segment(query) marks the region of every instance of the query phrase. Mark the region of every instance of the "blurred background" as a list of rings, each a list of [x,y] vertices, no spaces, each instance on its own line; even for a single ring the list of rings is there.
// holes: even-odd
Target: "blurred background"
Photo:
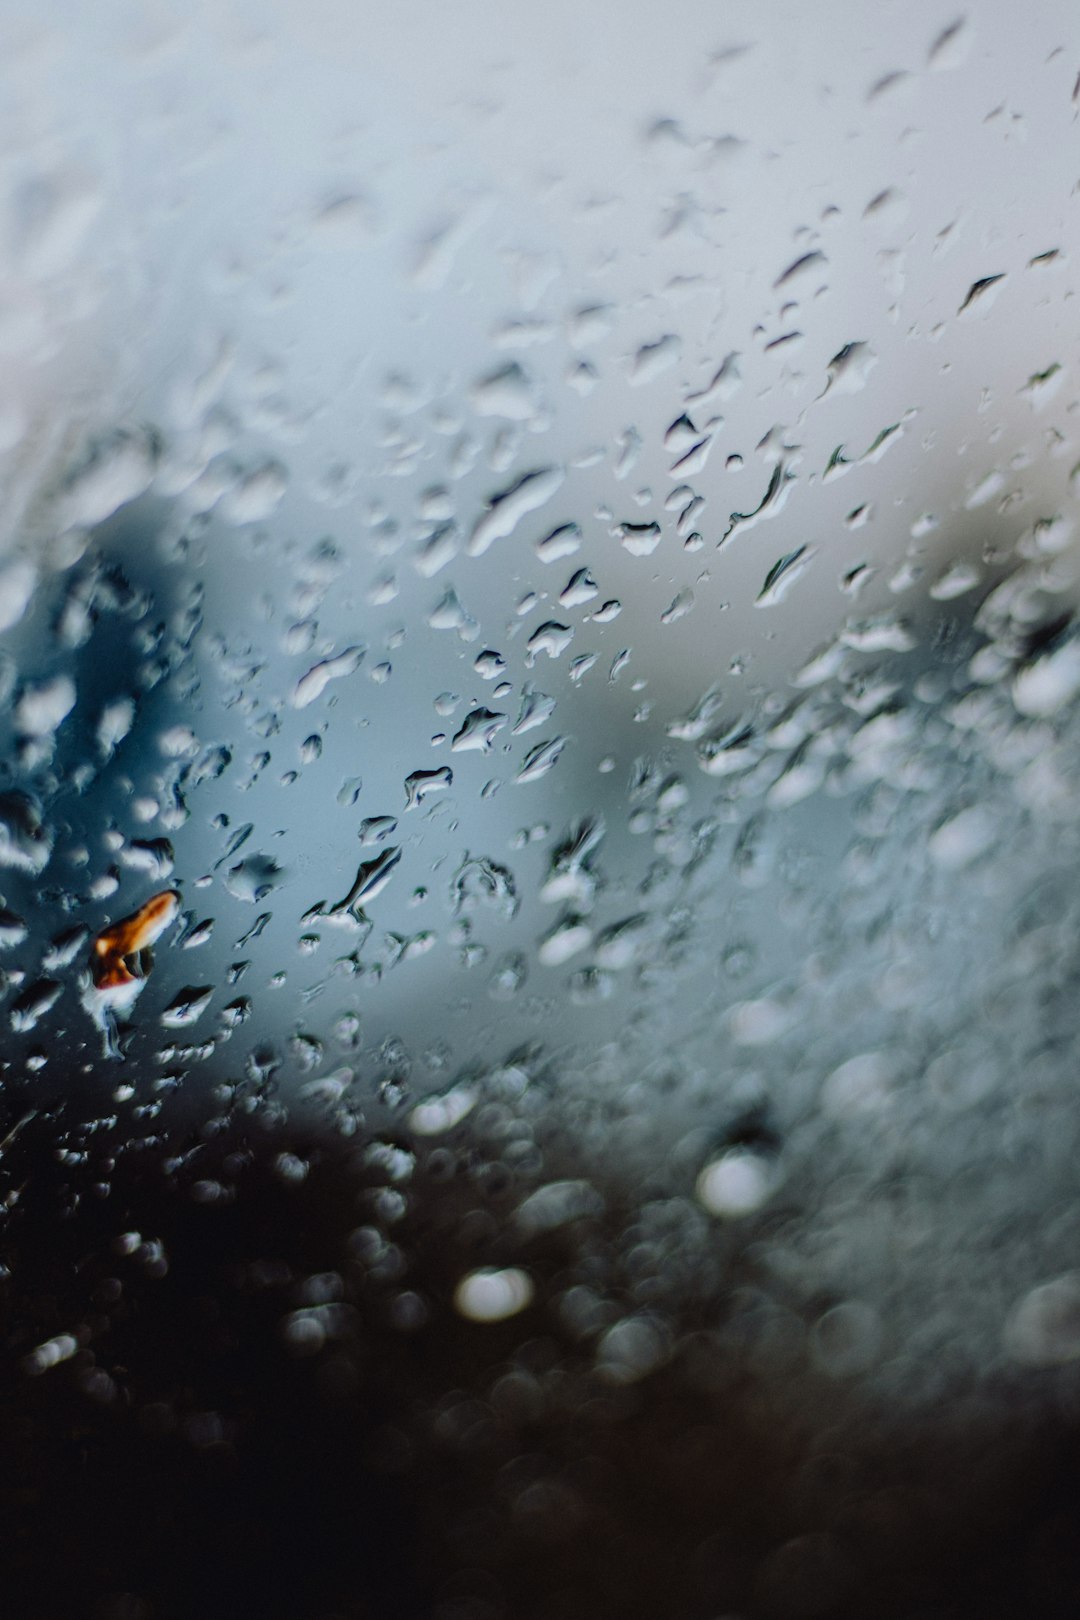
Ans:
[[[1080,929],[1075,350],[1080,32],[1072,6],[708,6],[357,5],[25,6],[2,0],[0,243],[0,969],[0,1264],[7,1380],[0,1421],[11,1614],[139,1620],[226,1615],[528,1619],[1073,1616],[1080,1597],[1080,1296],[1075,1007]],[[178,902],[122,995],[95,981],[94,940],[167,890]]]

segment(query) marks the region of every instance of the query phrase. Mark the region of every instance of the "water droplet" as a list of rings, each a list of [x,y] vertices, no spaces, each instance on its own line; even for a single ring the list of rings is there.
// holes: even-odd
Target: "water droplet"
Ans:
[[[467,915],[476,911],[480,906],[493,907],[508,919],[515,915],[518,903],[514,875],[508,868],[488,857],[467,857],[453,876],[450,889],[451,901],[455,914]]]
[[[512,735],[520,735],[542,724],[549,718],[556,708],[556,700],[526,684],[523,690],[521,704],[517,720],[512,729]]]
[[[421,1136],[432,1136],[444,1134],[465,1119],[475,1106],[479,1098],[477,1088],[461,1084],[440,1095],[428,1097],[413,1109],[409,1122],[412,1129]]]
[[[150,433],[124,429],[93,446],[85,462],[69,477],[62,491],[59,504],[61,518],[67,527],[93,528],[148,490],[155,472],[160,450],[157,442]]]
[[[698,745],[697,754],[700,768],[706,775],[722,777],[742,772],[758,762],[764,750],[764,744],[754,727],[748,723],[739,722],[719,737],[704,740]]]
[[[486,680],[495,679],[503,674],[507,666],[505,658],[495,650],[487,649],[478,655],[474,661],[473,668],[480,678]]]
[[[306,707],[318,699],[331,681],[350,675],[358,669],[365,655],[365,648],[354,646],[331,658],[320,661],[310,668],[298,681],[291,698],[292,706],[298,709]]]
[[[1040,409],[1058,393],[1064,380],[1064,369],[1059,363],[1054,362],[1043,370],[1032,374],[1021,390],[1022,394],[1029,399],[1032,405],[1036,410]]]
[[[624,523],[619,525],[616,532],[623,546],[631,555],[641,557],[650,555],[656,550],[662,536],[660,525],[654,521],[640,524]]]
[[[0,793],[0,866],[12,867],[36,874],[41,872],[48,862],[52,848],[51,834],[43,827],[39,805],[28,795],[17,790]]]
[[[466,549],[471,557],[482,555],[497,540],[509,537],[524,516],[542,507],[562,485],[564,477],[562,468],[549,467],[527,473],[515,483],[491,498],[486,511],[475,525]]]
[[[593,934],[591,928],[579,918],[571,916],[562,920],[539,942],[536,959],[544,966],[553,967],[561,966],[592,944]]]
[[[1080,641],[1073,640],[1026,665],[1016,674],[1012,684],[1012,700],[1018,712],[1029,717],[1047,719],[1055,715],[1080,693]]]
[[[255,854],[229,868],[224,880],[225,886],[236,898],[252,904],[263,899],[285,880],[285,872],[273,858],[262,854]]]
[[[635,352],[630,370],[630,386],[641,386],[651,383],[677,361],[681,352],[681,342],[677,335],[668,333],[652,343],[644,345]]]
[[[976,805],[959,812],[939,825],[930,836],[927,844],[928,852],[935,865],[944,870],[959,870],[969,865],[988,851],[996,840],[997,832],[993,819],[985,807]]]
[[[573,554],[580,550],[582,539],[580,527],[574,523],[569,523],[555,529],[535,545],[536,554],[541,561],[547,564]]]
[[[388,882],[401,858],[401,848],[396,846],[387,849],[371,860],[360,864],[354,882],[345,896],[329,908],[315,908],[326,920],[361,925],[367,922],[363,906],[381,892]]]
[[[10,561],[0,569],[0,633],[9,630],[22,619],[32,599],[38,578],[38,568],[31,561],[24,559]]]
[[[1001,272],[980,279],[972,283],[958,309],[958,315],[976,313],[981,316],[989,309],[1001,290],[1000,284],[1006,279],[1005,273]]]
[[[863,390],[879,358],[867,342],[855,341],[845,345],[828,363],[826,384],[823,394],[853,394]]]
[[[454,522],[441,523],[420,545],[413,558],[413,566],[418,574],[425,578],[431,578],[456,557],[460,549],[460,531]]]
[[[965,17],[961,16],[942,31],[936,38],[927,55],[927,62],[932,71],[948,71],[962,66],[967,59],[971,43],[971,30]]]
[[[759,504],[748,513],[731,512],[728,526],[718,543],[718,547],[726,543],[737,530],[753,527],[759,522],[774,516],[782,509],[795,476],[782,461],[777,461],[764,494]]]
[[[646,915],[638,914],[622,920],[606,928],[597,936],[594,954],[597,965],[609,971],[618,971],[638,960],[646,943],[649,921]]]
[[[828,1309],[815,1323],[810,1340],[811,1353],[815,1364],[832,1378],[843,1378],[857,1376],[868,1371],[877,1360],[881,1350],[882,1336],[880,1320],[872,1307],[861,1301],[848,1301]]]
[[[1080,1274],[1071,1271],[1030,1290],[1012,1311],[1005,1325],[1005,1346],[1013,1359],[1034,1367],[1062,1366],[1080,1357]]]
[[[75,706],[76,692],[74,683],[68,675],[57,675],[51,679],[25,687],[15,705],[13,717],[16,728],[22,735],[37,739],[51,736]]]
[[[287,486],[287,473],[281,463],[270,460],[242,475],[225,491],[220,506],[220,512],[226,520],[238,526],[264,521],[274,513],[283,499]]]
[[[491,1323],[500,1322],[518,1314],[531,1303],[535,1289],[527,1273],[518,1268],[482,1268],[464,1276],[455,1288],[454,1303],[459,1314],[476,1323]]]
[[[982,577],[980,570],[971,563],[957,563],[940,576],[930,587],[929,594],[932,599],[943,601],[953,600],[965,594],[979,583]]]
[[[429,794],[447,789],[452,785],[453,776],[449,766],[432,770],[419,770],[410,774],[405,780],[406,802],[406,810],[418,807]]]
[[[665,626],[676,622],[692,610],[695,604],[695,596],[693,591],[690,587],[686,587],[677,594],[669,605],[660,615],[660,623]]]
[[[527,421],[536,414],[536,404],[533,387],[524,369],[516,362],[510,362],[474,385],[470,393],[470,400],[474,411],[481,416],[498,416],[517,421]]]
[[[128,869],[143,873],[154,881],[160,882],[171,876],[175,863],[175,852],[169,839],[161,838],[144,840],[134,839],[126,841],[119,851],[119,858],[122,865]]]
[[[463,641],[468,642],[474,641],[479,634],[480,625],[464,608],[459,599],[455,590],[451,586],[427,616],[427,624],[434,629],[449,629],[456,630]]]
[[[395,832],[397,823],[395,818],[388,816],[378,816],[363,820],[358,830],[358,837],[364,846],[374,846],[384,842]]]
[[[880,462],[885,455],[904,436],[904,423],[890,423],[878,433],[867,449],[858,459],[860,464],[868,464]]]
[[[826,256],[819,250],[811,250],[798,258],[785,269],[773,284],[774,289],[779,289],[813,271],[827,264]]]
[[[324,250],[353,252],[358,240],[368,237],[375,225],[376,215],[371,200],[360,193],[343,192],[321,203],[312,210],[306,238]]]
[[[557,1229],[571,1222],[597,1216],[603,1212],[604,1200],[597,1190],[586,1180],[564,1180],[547,1183],[528,1196],[518,1207],[513,1216],[514,1225],[526,1238]]]
[[[526,663],[531,665],[539,655],[546,654],[550,659],[558,658],[573,639],[573,628],[551,621],[546,621],[533,632],[528,641]]]
[[[671,463],[669,470],[670,475],[684,477],[695,475],[703,470],[707,463],[714,441],[712,434],[707,434],[699,439]],[[698,510],[705,503],[700,499],[695,503],[694,510]],[[683,524],[684,528],[689,522],[688,515],[684,513]]]
[[[27,938],[28,928],[24,918],[0,904],[0,949],[7,949],[22,944]]]
[[[627,1316],[608,1329],[601,1338],[597,1350],[597,1370],[607,1381],[617,1384],[632,1384],[647,1376],[666,1360],[670,1352],[668,1337],[660,1323],[652,1318],[643,1316]]]
[[[754,1213],[768,1201],[778,1185],[779,1175],[773,1159],[751,1149],[739,1147],[731,1149],[704,1166],[697,1179],[695,1193],[705,1209],[717,1216],[732,1218]]]
[[[161,1023],[167,1027],[185,1027],[194,1023],[206,1009],[212,998],[214,991],[212,985],[201,987],[185,987],[176,994],[161,1014]]]
[[[546,775],[554,766],[565,748],[568,738],[563,735],[539,743],[528,752],[514,779],[516,783],[522,784],[535,781]]]
[[[821,1109],[828,1117],[844,1120],[871,1117],[889,1108],[893,1100],[896,1075],[894,1063],[889,1054],[881,1051],[870,1051],[851,1058],[832,1071],[823,1084],[821,1094]]]
[[[474,750],[484,752],[490,751],[498,732],[507,723],[508,715],[479,706],[468,713],[451,743],[452,751],[459,752]]]
[[[412,278],[416,286],[426,291],[437,291],[446,285],[462,248],[489,217],[495,205],[492,197],[478,197],[458,214],[436,226],[422,241],[417,252]]]
[[[779,558],[770,569],[754,604],[758,607],[773,606],[782,600],[794,582],[800,577],[816,554],[815,549],[802,545],[795,550]]]
[[[905,652],[913,650],[917,645],[917,640],[907,624],[895,615],[886,613],[856,622],[849,622],[841,632],[841,641],[846,646],[860,652],[877,652],[886,651]]]
[[[10,1010],[10,1021],[12,1029],[17,1032],[31,1031],[58,1001],[64,986],[58,981],[43,978],[35,981],[21,991]]]
[[[767,791],[766,802],[772,808],[787,808],[808,798],[820,788],[825,778],[826,758],[815,754],[808,743],[797,748],[778,776]]]
[[[572,576],[560,594],[559,599],[560,604],[567,608],[578,606],[593,599],[598,593],[598,587],[589,569],[579,569]]]
[[[23,1368],[28,1376],[37,1376],[71,1358],[77,1353],[80,1347],[79,1339],[73,1334],[66,1333],[57,1335],[42,1343],[22,1361]]]

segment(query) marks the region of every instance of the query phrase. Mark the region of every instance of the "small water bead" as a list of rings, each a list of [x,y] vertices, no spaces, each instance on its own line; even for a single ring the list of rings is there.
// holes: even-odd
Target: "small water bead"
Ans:
[[[589,569],[579,569],[572,576],[558,597],[562,606],[569,608],[579,606],[591,600],[598,594],[599,589]]]
[[[1080,1273],[1070,1272],[1034,1287],[1015,1305],[1006,1322],[1004,1333],[1006,1349],[1013,1359],[1034,1367],[1062,1366],[1080,1357]]]
[[[531,1304],[535,1290],[529,1275],[518,1267],[503,1268],[482,1268],[469,1273],[457,1284],[454,1294],[454,1304],[459,1314],[471,1321],[483,1324],[498,1323],[517,1315]]]
[[[533,632],[527,644],[526,662],[531,666],[542,653],[552,659],[559,658],[573,640],[573,628],[554,621],[546,621]]]
[[[514,779],[519,784],[534,782],[547,774],[557,763],[568,741],[566,737],[560,736],[537,744],[528,752]]]
[[[772,1197],[780,1181],[778,1169],[773,1159],[750,1149],[733,1148],[703,1167],[696,1181],[696,1194],[703,1207],[711,1214],[727,1218],[735,1218],[755,1213]]]
[[[505,658],[496,651],[489,649],[480,653],[474,661],[473,668],[483,681],[495,679],[504,673],[507,666]]]
[[[535,551],[541,562],[550,564],[575,553],[580,550],[582,543],[582,535],[580,527],[575,523],[570,523],[553,530],[543,539],[536,542]]]
[[[453,783],[453,774],[448,766],[433,770],[419,770],[410,774],[405,780],[406,810],[418,807],[430,794],[448,789]]]

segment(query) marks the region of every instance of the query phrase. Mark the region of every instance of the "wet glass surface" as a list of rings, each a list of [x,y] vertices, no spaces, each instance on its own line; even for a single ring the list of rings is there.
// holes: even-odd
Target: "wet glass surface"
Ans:
[[[0,1022],[3,1513],[13,1615],[159,1620],[222,1615],[528,1620],[665,1614],[690,1620],[1073,1615],[1080,1595],[1075,1478],[1080,1382],[1075,1001],[1080,933],[1076,322],[1080,29],[1072,7],[731,6],[352,6],[24,7],[9,0],[0,104]]]

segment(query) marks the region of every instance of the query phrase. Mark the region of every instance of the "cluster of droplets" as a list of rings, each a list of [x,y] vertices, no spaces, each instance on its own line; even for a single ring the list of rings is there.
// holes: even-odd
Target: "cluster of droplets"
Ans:
[[[609,1422],[671,1378],[720,1411],[747,1367],[793,1423],[803,1401],[828,1423],[901,1403],[938,1407],[958,1382],[1060,1372],[1080,1357],[1071,1180],[1076,1143],[1068,1063],[1076,940],[1076,728],[1075,405],[1062,345],[1073,273],[1065,250],[1001,229],[986,200],[944,190],[931,226],[915,229],[908,144],[949,130],[1016,151],[1034,114],[973,106],[964,74],[974,21],[934,28],[843,105],[896,145],[880,172],[852,150],[820,174],[805,142],[761,133],[741,47],[702,57],[706,102],[623,128],[640,196],[599,178],[580,202],[581,254],[527,249],[522,215],[484,186],[452,187],[430,212],[348,179],[267,203],[266,250],[210,255],[201,325],[146,407],[157,419],[82,433],[25,511],[27,541],[0,564],[0,689],[8,764],[0,791],[0,1016],[9,1034],[0,1171],[47,1125],[71,1213],[155,1153],[169,1188],[210,1214],[235,1207],[260,1152],[277,1195],[305,1209],[330,1154],[346,1155],[355,1223],[323,1270],[252,1258],[241,1286],[274,1298],[279,1349],[354,1393],[368,1319],[402,1344],[437,1328],[473,1368],[382,1450],[499,1459],[501,1524],[527,1539],[589,1534],[587,1473],[535,1461],[531,1424]],[[107,202],[101,186],[46,161],[15,195],[9,242],[20,277],[55,312]],[[93,1320],[74,1311],[20,1350],[28,1377],[69,1374],[103,1408],[121,1399]],[[761,1578],[769,1613],[834,1575],[835,1545],[815,1530],[783,1544]],[[170,1274],[165,1239],[124,1230],[99,1313]],[[231,1444],[228,1419],[204,1409],[157,1414],[200,1452]],[[305,361],[304,294],[335,309],[332,365]],[[335,274],[377,296],[386,256],[387,341],[338,297]],[[34,448],[18,399],[0,411],[0,458]],[[5,355],[49,355],[18,312],[0,322]],[[746,134],[721,124],[713,84],[730,85]],[[544,207],[582,188],[552,160]],[[362,330],[371,353],[340,356],[340,330]],[[778,149],[799,207],[780,206]],[[635,250],[609,245],[629,219]]]

